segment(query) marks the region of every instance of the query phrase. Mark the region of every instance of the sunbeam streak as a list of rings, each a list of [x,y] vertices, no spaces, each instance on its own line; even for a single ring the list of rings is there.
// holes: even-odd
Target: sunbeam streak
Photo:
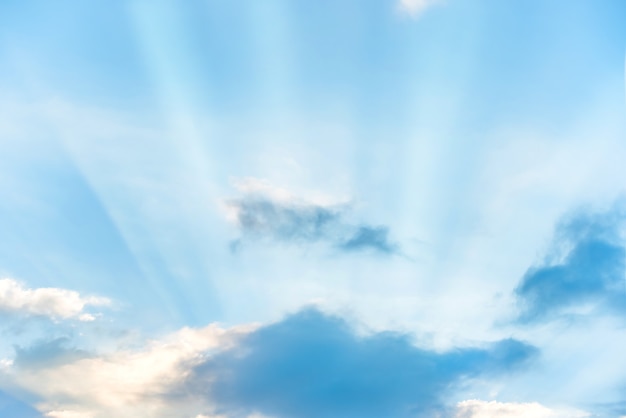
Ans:
[[[626,52],[625,1],[574,2],[458,0],[228,0],[108,0],[51,2],[24,0],[0,2],[0,403],[0,417],[23,418],[434,418],[623,418],[626,414],[626,335],[622,332],[626,315]]]

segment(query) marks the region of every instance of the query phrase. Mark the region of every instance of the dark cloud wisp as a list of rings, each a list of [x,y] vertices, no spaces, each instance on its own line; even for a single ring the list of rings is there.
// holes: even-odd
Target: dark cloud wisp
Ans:
[[[390,254],[398,251],[398,246],[389,240],[389,229],[386,227],[359,226],[349,238],[339,246],[346,251],[357,251],[367,249],[371,249],[383,253],[388,253]]]
[[[33,368],[50,367],[73,362],[81,359],[90,357],[89,353],[83,350],[69,347],[70,339],[66,337],[61,337],[56,339],[40,341],[28,347],[14,346],[15,354],[14,364],[21,368]]]
[[[340,318],[326,315],[314,309],[307,309],[249,334],[234,348],[215,355],[194,369],[186,388],[187,393],[202,393],[218,405],[216,413],[234,417],[244,417],[256,412],[278,418],[375,418],[386,417],[393,418],[430,416],[446,406],[445,397],[461,382],[479,376],[487,376],[509,371],[525,363],[537,353],[535,348],[515,340],[503,340],[482,348],[461,348],[441,353],[416,347],[406,335],[389,332],[378,333],[367,337],[358,336],[346,321]]]
[[[345,220],[348,207],[344,205],[325,206],[298,199],[278,199],[270,194],[261,192],[246,192],[242,197],[225,200],[226,205],[233,214],[241,236],[235,243],[234,248],[246,241],[257,241],[266,240],[294,244],[308,244],[318,242],[323,242],[341,251],[349,252],[368,251],[384,254],[397,253],[400,247],[389,238],[389,228],[385,226],[375,226],[367,224],[354,224]]]
[[[337,209],[318,206],[313,204],[278,202],[263,196],[247,196],[240,199],[229,200],[228,204],[236,210],[238,225],[245,238],[259,238],[270,237],[280,241],[311,242],[326,239],[332,234],[332,230],[340,224],[341,213]]]
[[[515,291],[521,310],[518,318],[519,322],[536,322],[572,314],[585,310],[589,312],[626,312],[626,266],[625,262],[626,250],[618,233],[624,218],[618,209],[600,214],[580,213],[561,223],[557,228],[553,244],[553,249],[543,264],[530,268],[523,277]]]

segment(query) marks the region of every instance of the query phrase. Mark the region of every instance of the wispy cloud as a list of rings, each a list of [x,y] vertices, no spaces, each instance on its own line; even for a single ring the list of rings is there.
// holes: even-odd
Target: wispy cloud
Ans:
[[[429,416],[447,406],[446,397],[460,381],[479,376],[484,377],[510,370],[530,359],[536,352],[535,348],[515,340],[504,340],[479,348],[459,348],[443,353],[415,347],[407,335],[391,332],[385,332],[362,337],[342,318],[327,315],[314,309],[306,309],[281,321],[261,328],[244,336],[240,342],[232,348],[212,357],[194,370],[184,391],[203,393],[217,405],[216,413],[232,416],[247,416],[255,412],[278,418],[289,417],[309,418],[316,417],[404,417]]]
[[[551,250],[543,263],[528,270],[514,292],[522,308],[519,318],[520,322],[532,322],[549,319],[564,315],[577,315],[603,311],[626,312],[626,251],[621,234],[625,214],[618,206],[606,212],[600,213],[580,212],[565,219],[557,227]]]
[[[389,228],[383,226],[377,227],[363,225],[358,227],[350,237],[346,241],[341,244],[341,248],[347,251],[356,251],[371,248],[383,253],[391,253],[396,252],[398,248],[396,244],[392,243],[389,239]]]
[[[379,253],[390,254],[398,252],[399,246],[389,239],[389,227],[352,223],[346,220],[350,205],[347,201],[337,202],[325,197],[313,199],[307,199],[296,196],[284,189],[277,188],[262,179],[246,178],[235,183],[235,187],[241,193],[240,197],[223,200],[223,204],[227,218],[236,224],[241,233],[240,239],[235,242],[235,247],[246,241],[270,240],[276,242],[295,244],[309,244],[317,242],[324,242],[341,251],[373,251]]]
[[[17,280],[6,278],[0,280],[0,311],[30,316],[43,316],[55,319],[77,319],[81,321],[90,321],[96,318],[93,315],[85,312],[85,308],[89,306],[103,306],[111,304],[108,298],[91,296],[85,297],[75,291],[58,288],[39,288],[31,289],[26,287]]]

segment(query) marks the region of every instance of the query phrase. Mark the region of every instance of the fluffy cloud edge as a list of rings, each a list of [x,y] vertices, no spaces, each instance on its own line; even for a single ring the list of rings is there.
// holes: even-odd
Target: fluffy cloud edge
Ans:
[[[21,282],[12,278],[1,278],[0,283],[0,312],[4,312],[29,316],[42,316],[54,319],[77,319],[81,321],[93,321],[95,316],[84,311],[86,307],[109,306],[112,302],[108,298],[96,296],[83,296],[79,292],[66,289],[50,287],[46,288],[28,288]]]
[[[592,415],[583,411],[571,409],[553,409],[536,402],[523,403],[513,402],[483,401],[485,400],[470,399],[459,402],[456,406],[456,412],[453,418],[500,418],[504,417],[511,418],[586,418]]]
[[[248,325],[225,329],[214,324],[201,328],[184,328],[160,338],[144,342],[142,346],[132,349],[120,349],[112,352],[75,359],[60,363],[30,365],[6,364],[0,370],[0,376],[19,392],[29,393],[35,398],[41,400],[34,405],[44,416],[54,418],[103,418],[111,416],[180,416],[197,417],[198,413],[212,408],[202,399],[190,399],[184,394],[177,393],[175,389],[186,378],[189,368],[201,361],[210,351],[228,348],[238,336],[251,331],[256,326]]]

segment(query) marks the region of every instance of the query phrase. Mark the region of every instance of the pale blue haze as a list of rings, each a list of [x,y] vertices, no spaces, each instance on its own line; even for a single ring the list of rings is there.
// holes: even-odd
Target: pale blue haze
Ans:
[[[424,10],[408,11],[409,0],[106,0],[5,0],[0,3],[0,279],[19,281],[25,290],[5,291],[0,284],[0,416],[69,418],[118,416],[266,418],[353,417],[496,417],[487,402],[499,402],[520,416],[536,402],[558,417],[625,417],[626,226],[623,206],[626,181],[626,108],[625,103],[626,3],[619,0],[432,0]],[[107,399],[97,396],[111,386],[109,376],[124,376]],[[466,411],[463,401],[480,401],[485,415]],[[44,287],[78,292],[82,300],[67,293],[35,293]],[[49,376],[61,376],[68,384],[59,390]],[[81,386],[72,369],[84,370],[86,384]],[[162,349],[158,362],[141,361]],[[213,323],[225,333],[203,329]]]

